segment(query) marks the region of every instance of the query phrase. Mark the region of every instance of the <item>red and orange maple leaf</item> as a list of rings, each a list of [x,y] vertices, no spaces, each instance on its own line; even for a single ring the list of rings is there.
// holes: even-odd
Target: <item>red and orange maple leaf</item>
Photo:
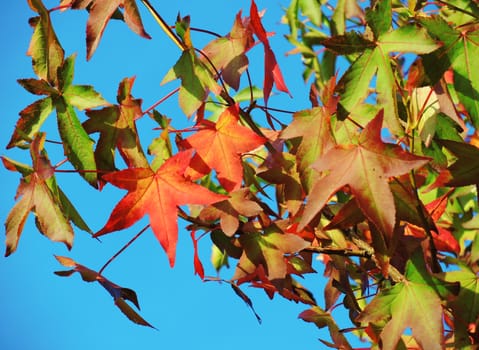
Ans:
[[[113,210],[108,221],[103,228],[94,235],[96,237],[132,226],[137,221],[147,213],[149,216],[151,228],[167,254],[172,267],[175,261],[176,245],[178,237],[177,214],[177,206],[188,204],[210,204],[227,198],[226,196],[214,193],[203,187],[190,181],[184,177],[184,173],[190,162],[193,150],[181,152],[167,160],[156,172],[149,168],[131,168],[111,173],[104,176],[105,180],[118,187],[129,191],[120,201]]]
[[[323,207],[332,195],[344,186],[349,185],[358,205],[368,219],[380,230],[387,240],[391,238],[395,224],[395,215],[396,211],[393,196],[388,182],[390,177],[403,174],[428,162],[429,158],[417,156],[405,151],[399,146],[382,142],[381,137],[381,130],[383,119],[383,110],[365,127],[360,136],[357,145],[337,145],[321,157],[313,164],[313,168],[320,172],[328,172],[315,182],[310,193],[300,224],[300,229],[307,225]]]
[[[228,191],[234,191],[240,187],[243,176],[243,170],[241,160],[241,154],[252,150],[264,144],[266,139],[258,135],[248,128],[238,124],[239,109],[238,105],[234,105],[227,108],[220,116],[216,123],[206,120],[202,121],[201,130],[196,133],[185,140],[186,147],[190,147],[195,149],[197,153],[193,159],[190,166],[197,175],[191,175],[194,177],[205,175],[208,171],[207,167],[216,170],[219,182]]]

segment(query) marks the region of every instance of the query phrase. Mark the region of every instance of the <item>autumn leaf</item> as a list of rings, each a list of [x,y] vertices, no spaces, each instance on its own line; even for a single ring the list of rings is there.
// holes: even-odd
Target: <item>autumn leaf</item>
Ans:
[[[110,106],[104,108],[100,110],[90,110],[86,113],[90,119],[83,123],[84,128],[88,134],[99,132],[100,134],[95,151],[95,157],[98,169],[111,171],[116,169],[114,159],[116,149],[120,154],[127,166],[133,168],[148,167],[148,163],[139,140],[136,124],[136,119],[142,116],[141,104],[143,100],[132,98],[131,91],[135,80],[134,76],[133,78],[126,78],[119,84],[117,96],[118,105]]]
[[[49,159],[43,151],[45,139],[45,134],[38,134],[31,143],[30,150],[33,163],[33,167],[30,172],[24,174],[17,191],[16,198],[18,200],[10,212],[5,222],[6,236],[6,251],[5,256],[12,254],[16,249],[26,221],[30,212],[34,212],[37,225],[41,233],[53,241],[62,242],[70,249],[72,247],[74,234],[60,197],[58,191],[54,177],[54,169],[51,165]],[[7,159],[7,164],[11,164]]]
[[[225,37],[221,37],[211,42],[206,46],[202,50],[218,70],[222,72],[222,76],[225,82],[236,90],[239,88],[241,74],[248,68],[248,59],[245,53],[253,44],[252,34],[249,27],[241,20],[241,12],[237,14],[231,33]]]
[[[387,322],[380,334],[382,349],[396,349],[397,344],[406,328],[410,328],[413,336],[423,349],[443,349],[443,330],[441,298],[449,294],[457,286],[450,286],[451,289],[442,282],[430,275],[422,259],[422,253],[416,254],[407,263],[405,271],[405,279],[391,288],[382,290],[364,309],[356,321],[364,326],[370,323]]]
[[[136,4],[136,0],[113,0],[109,1],[95,0],[67,0],[72,9],[87,9],[89,12],[89,17],[87,23],[86,35],[87,53],[87,60],[90,60],[96,50],[105,29],[109,21],[119,8],[123,9],[122,16],[125,22],[131,30],[142,37],[150,39],[151,37],[146,32],[143,26],[138,8]]]
[[[198,240],[195,236],[197,232],[193,231],[190,234],[191,239],[192,239],[194,251],[194,264],[195,276],[196,274],[203,280],[204,280],[205,274],[203,265],[199,257],[198,248],[198,243],[199,237]]]
[[[322,309],[318,306],[313,306],[311,309],[303,311],[298,317],[307,322],[313,323],[320,329],[327,326],[335,346],[339,349],[353,349],[349,343],[344,335],[340,330],[338,326],[330,313]]]
[[[145,215],[148,214],[153,232],[168,255],[171,267],[175,261],[176,245],[178,237],[177,214],[177,206],[187,204],[210,204],[225,199],[226,196],[214,193],[186,179],[183,175],[190,161],[193,150],[180,152],[169,159],[155,172],[149,168],[131,168],[107,174],[103,177],[106,181],[120,188],[129,191],[114,208],[106,225],[93,236],[97,237],[115,231],[121,230],[131,226]]]
[[[455,334],[454,341],[454,345],[456,349],[471,347],[471,332],[475,327],[471,330],[470,326],[476,324],[479,311],[479,280],[476,271],[463,263],[459,263],[459,270],[442,273],[439,277],[448,283],[455,283],[459,282],[461,287],[457,296],[448,302],[448,306],[452,308],[454,319],[454,330]],[[472,331],[477,335],[476,331]]]
[[[52,25],[49,11],[46,9],[41,0],[28,0],[31,9],[39,14],[39,17],[30,18],[30,24],[35,29],[26,55],[32,56],[32,64],[35,74],[40,78],[54,85],[58,82],[57,77],[57,70],[62,65],[64,57],[64,51],[57,37]]]
[[[210,168],[216,170],[219,182],[229,192],[238,189],[241,185],[243,177],[243,170],[241,157],[243,153],[250,151],[264,144],[266,140],[249,129],[239,124],[239,109],[238,105],[234,105],[227,108],[220,116],[216,123],[206,120],[201,123],[199,131],[185,140],[185,146],[190,147],[195,149],[197,153],[193,159],[190,167],[200,173],[204,172],[204,163]]]
[[[313,168],[324,175],[315,182],[309,196],[300,224],[300,229],[307,225],[324,206],[332,195],[344,186],[349,185],[352,193],[365,216],[378,228],[388,241],[391,239],[395,223],[395,215],[396,211],[393,197],[388,183],[389,177],[403,174],[428,162],[428,158],[416,156],[405,151],[399,146],[381,142],[381,128],[383,120],[383,111],[380,111],[376,117],[366,126],[359,137],[358,145],[337,145],[317,160]]]
[[[453,153],[458,158],[445,171],[441,172],[436,182],[435,186],[452,186],[456,187],[460,186],[475,185],[479,184],[479,148],[467,143],[448,140],[440,140],[439,143]]]
[[[240,220],[240,216],[251,217],[258,215],[262,210],[261,206],[255,201],[251,199],[252,195],[248,188],[242,188],[230,193],[230,198],[220,202],[215,203],[203,209],[200,213],[199,218],[205,221],[213,221],[219,218],[221,228],[227,236],[231,237],[235,234],[239,227]]]
[[[265,58],[264,69],[263,96],[266,105],[272,90],[273,82],[279,90],[291,95],[287,87],[273,51],[272,50],[265,30],[261,22],[257,6],[253,0],[252,0],[250,10],[250,18],[252,31],[256,35],[263,45]]]
[[[293,116],[293,120],[281,133],[281,139],[292,139],[298,137],[302,137],[296,153],[297,165],[298,170],[301,176],[301,181],[307,193],[312,187],[313,182],[317,174],[311,166],[316,160],[334,146],[330,124],[330,116],[322,107],[317,107],[313,109],[296,112]]]
[[[85,282],[97,282],[114,298],[114,303],[120,310],[127,317],[133,322],[137,324],[153,328],[155,328],[145,320],[132,308],[125,301],[130,301],[139,309],[140,309],[136,293],[130,289],[121,287],[115,284],[97,272],[77,263],[71,258],[60,256],[55,256],[59,263],[66,267],[71,267],[71,270],[58,271],[54,272],[59,276],[66,277],[70,276],[77,271]]]
[[[266,229],[265,233],[262,233],[244,228],[245,232],[239,238],[240,243],[243,248],[243,253],[240,258],[234,275],[231,280],[236,280],[255,272],[257,266],[262,265],[265,270],[267,278],[271,281],[282,279],[287,275],[288,265],[285,259],[285,254],[294,254],[309,246],[311,244],[294,234],[284,233],[275,225]]]

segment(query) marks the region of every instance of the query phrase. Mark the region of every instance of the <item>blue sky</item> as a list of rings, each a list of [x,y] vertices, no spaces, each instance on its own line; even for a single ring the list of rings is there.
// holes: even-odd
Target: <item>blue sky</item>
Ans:
[[[308,307],[277,298],[271,301],[261,291],[246,287],[242,288],[252,299],[263,321],[260,326],[251,312],[226,284],[204,283],[193,273],[192,245],[188,232],[181,229],[175,269],[170,269],[166,256],[152,233],[148,231],[103,272],[112,282],[136,290],[142,308],[141,315],[156,327],[158,331],[135,325],[126,319],[113,304],[111,297],[98,285],[84,283],[77,274],[69,278],[59,278],[52,272],[63,269],[54,258],[53,254],[68,256],[93,269],[98,269],[148,222],[146,218],[130,229],[102,237],[102,244],[77,229],[73,249],[69,252],[63,245],[51,242],[38,233],[30,216],[20,241],[18,251],[8,258],[0,258],[0,308],[2,312],[2,323],[0,327],[0,349],[8,350],[105,349],[188,349],[250,349],[267,348],[286,349],[296,346],[307,348],[322,348],[319,337],[327,337],[326,333],[298,319],[297,315]],[[132,95],[143,99],[143,110],[176,87],[175,83],[159,86],[163,77],[179,56],[179,51],[164,35],[145,9],[140,5],[145,27],[154,39],[145,40],[135,35],[121,22],[112,21],[106,30],[100,46],[90,62],[85,61],[85,32],[86,12],[74,11],[53,14],[53,22],[67,56],[77,52],[75,84],[92,84],[110,102],[114,103],[118,84],[124,77],[137,76]],[[13,130],[19,111],[37,99],[17,84],[15,79],[33,77],[30,58],[25,55],[31,35],[28,18],[34,15],[24,0],[5,3],[0,14],[2,26],[1,91],[2,101],[0,137],[3,148],[0,154],[28,163],[28,152],[4,149]],[[279,22],[288,0],[257,0],[258,9],[267,9],[263,22],[267,30],[277,32],[271,42],[294,98],[275,96],[270,101],[270,106],[284,109],[297,110],[309,107],[307,89],[302,80],[299,56],[283,55],[292,48],[283,37],[288,28]],[[224,33],[229,31],[236,13],[241,9],[248,14],[250,1],[210,1],[185,0],[172,2],[151,1],[169,23],[173,23],[178,12],[191,15],[193,26]],[[94,191],[75,174],[57,174],[59,184],[94,231],[102,227],[115,204],[125,193],[109,185],[101,192]],[[12,205],[20,174],[9,172],[2,167],[0,171],[2,200],[0,220],[4,222]],[[176,96],[157,109],[182,126],[187,120],[178,108]],[[255,50],[252,57],[252,76],[257,86],[262,84],[263,63],[253,59],[260,56],[262,50]],[[321,300],[322,273],[321,268],[305,282]],[[147,117],[137,125],[147,140],[157,134]],[[202,259],[210,275],[209,258],[210,241],[206,238],[201,241]],[[56,139],[55,116],[51,115],[44,126],[48,139]],[[63,158],[61,146],[49,145],[49,156],[54,164]],[[193,37],[199,47],[207,38],[203,34]],[[47,7],[58,6],[58,1],[44,0]],[[232,271],[225,271],[224,278],[230,276]]]

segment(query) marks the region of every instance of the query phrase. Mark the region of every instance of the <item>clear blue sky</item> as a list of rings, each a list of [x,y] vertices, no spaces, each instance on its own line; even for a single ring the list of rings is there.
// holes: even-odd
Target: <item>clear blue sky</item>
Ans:
[[[97,284],[86,284],[76,275],[69,278],[59,278],[52,272],[62,269],[52,255],[66,255],[91,268],[98,269],[125,243],[147,223],[146,218],[132,228],[103,237],[102,244],[80,231],[76,231],[74,247],[69,253],[62,244],[51,242],[39,233],[30,216],[20,241],[18,251],[8,258],[0,258],[0,308],[2,315],[0,330],[0,350],[167,349],[258,349],[323,348],[318,337],[327,337],[326,333],[298,319],[296,315],[309,307],[288,302],[278,297],[271,301],[261,291],[246,287],[242,288],[252,299],[263,320],[262,326],[257,323],[253,314],[228,286],[215,283],[203,283],[193,272],[192,244],[188,232],[181,230],[175,269],[170,269],[165,254],[151,232],[147,232],[105,271],[105,275],[117,284],[134,289],[138,295],[144,318],[157,327],[158,331],[135,325],[125,318],[113,304],[111,297]],[[174,82],[163,87],[159,84],[167,70],[179,56],[177,48],[167,39],[140,3],[144,25],[154,39],[148,41],[136,36],[122,23],[114,21],[108,26],[98,49],[90,62],[85,62],[85,32],[86,12],[54,13],[53,19],[58,36],[68,55],[77,53],[75,84],[92,84],[109,102],[115,102],[117,84],[125,77],[137,75],[133,96],[143,98],[144,110],[176,86]],[[33,77],[30,58],[25,55],[31,35],[28,18],[34,15],[24,0],[15,0],[4,3],[0,15],[2,26],[0,33],[2,52],[0,68],[2,80],[0,88],[2,104],[0,136],[2,147],[0,154],[29,163],[28,152],[4,149],[13,130],[19,111],[37,99],[17,85],[16,79]],[[294,99],[286,96],[271,98],[270,106],[296,110],[309,107],[307,89],[302,81],[299,57],[283,55],[292,48],[283,37],[288,28],[279,22],[288,0],[257,0],[258,9],[267,9],[264,21],[267,30],[277,32],[272,43]],[[173,23],[178,12],[191,15],[193,26],[224,33],[229,31],[236,13],[241,9],[248,14],[250,1],[244,0],[200,1],[194,0],[168,1],[151,0],[168,22]],[[115,204],[125,193],[109,185],[100,193],[91,189],[74,174],[58,174],[58,182],[90,226],[95,231],[102,227]],[[13,203],[20,175],[1,168],[1,191],[0,220],[4,222]],[[179,124],[186,119],[177,108],[175,97],[158,109]],[[320,301],[323,270],[307,281]],[[253,62],[252,76],[257,85],[262,84],[263,63]],[[209,265],[210,242],[208,238],[201,240],[202,257],[205,267]],[[49,145],[51,159],[54,164],[63,158],[61,146]],[[45,126],[48,138],[55,139],[55,116],[51,114]],[[157,135],[151,129],[154,125],[145,118],[139,124],[139,130],[146,130],[146,138]],[[47,7],[57,6],[59,1],[45,0]],[[205,36],[195,36],[196,42],[201,42]],[[231,271],[225,271],[224,277],[231,276]]]

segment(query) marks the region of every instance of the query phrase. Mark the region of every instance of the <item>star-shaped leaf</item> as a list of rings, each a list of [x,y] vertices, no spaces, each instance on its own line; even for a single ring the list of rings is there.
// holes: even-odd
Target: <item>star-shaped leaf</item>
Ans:
[[[300,224],[300,229],[310,222],[323,207],[332,195],[344,186],[348,184],[360,208],[368,219],[385,235],[387,241],[391,238],[395,224],[395,215],[396,211],[393,197],[388,183],[389,177],[403,174],[428,162],[428,158],[416,156],[405,151],[401,147],[396,145],[383,143],[381,139],[381,128],[383,120],[383,110],[363,129],[357,145],[337,145],[317,160],[313,167],[324,175],[315,182],[309,196]]]
[[[405,270],[405,280],[396,284],[391,288],[383,290],[369,303],[356,320],[363,325],[386,320],[386,324],[382,330],[380,336],[383,349],[396,349],[397,344],[406,328],[410,328],[413,336],[423,349],[443,349],[443,328],[441,298],[456,290],[457,286],[449,286],[429,275],[422,258],[422,253],[413,255],[413,260],[408,261]]]
[[[131,226],[145,215],[148,214],[153,232],[167,253],[171,266],[173,266],[175,261],[176,245],[178,236],[177,215],[177,206],[188,204],[209,204],[223,200],[226,196],[214,193],[205,188],[186,179],[183,174],[190,162],[193,150],[188,150],[177,154],[169,159],[155,172],[149,168],[131,168],[111,173],[104,176],[104,180],[120,188],[129,191],[114,208],[105,226],[94,235],[97,237],[115,231],[121,230]]]
[[[201,129],[196,133],[185,140],[185,146],[194,148],[197,153],[191,164],[191,168],[200,172],[204,172],[204,163],[210,168],[216,170],[219,181],[224,188],[228,191],[234,191],[240,187],[243,177],[243,170],[241,157],[242,153],[250,151],[264,144],[266,140],[248,128],[239,124],[239,108],[236,104],[227,108],[220,116],[216,123],[206,120],[200,125]]]
[[[138,8],[136,4],[136,0],[112,0],[108,1],[98,0],[68,0],[63,1],[63,5],[69,4],[72,9],[87,9],[89,12],[89,18],[87,22],[86,36],[87,50],[87,61],[91,58],[97,47],[100,41],[104,31],[109,21],[117,12],[119,8],[123,9],[122,18],[132,31],[141,36],[149,39],[150,37],[146,32],[143,26]]]
[[[74,233],[67,214],[68,210],[73,208],[66,208],[60,196],[59,190],[54,179],[54,169],[43,150],[43,146],[45,141],[45,134],[38,134],[31,143],[30,151],[33,162],[33,169],[25,169],[24,175],[18,188],[16,196],[17,202],[10,212],[5,222],[6,234],[6,257],[15,251],[29,213],[34,212],[37,226],[42,233],[51,240],[64,243],[70,249],[73,243],[73,239]],[[7,165],[12,165],[12,163],[3,159]]]

